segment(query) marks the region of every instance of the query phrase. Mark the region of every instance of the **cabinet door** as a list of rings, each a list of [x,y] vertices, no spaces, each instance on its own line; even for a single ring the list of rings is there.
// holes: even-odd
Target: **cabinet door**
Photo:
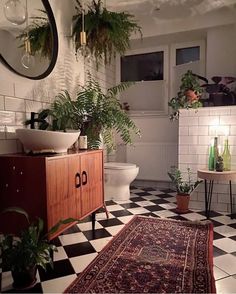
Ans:
[[[94,211],[102,206],[104,201],[103,194],[103,155],[102,151],[100,151],[91,153],[81,154],[81,174],[82,178],[81,195],[81,211],[82,217],[87,215]]]

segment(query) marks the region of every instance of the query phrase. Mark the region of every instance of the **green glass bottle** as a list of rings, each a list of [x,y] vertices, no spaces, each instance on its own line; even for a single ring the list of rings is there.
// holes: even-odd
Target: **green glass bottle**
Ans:
[[[231,156],[229,148],[228,139],[226,139],[224,145],[224,149],[222,154],[224,169],[224,171],[230,171],[231,169]]]
[[[214,137],[214,147],[213,145],[214,151],[214,170],[216,170],[216,163],[218,159],[219,154],[218,145],[218,138],[216,137]]]
[[[213,171],[214,171],[214,146],[210,146],[209,156],[208,163],[208,170]]]

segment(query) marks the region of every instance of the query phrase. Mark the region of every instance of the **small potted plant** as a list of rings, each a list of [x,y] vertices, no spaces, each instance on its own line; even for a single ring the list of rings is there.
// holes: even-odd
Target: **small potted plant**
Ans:
[[[30,223],[28,214],[22,209],[18,207],[9,207],[1,213],[8,213],[8,212],[21,214],[25,217],[29,225],[26,229],[21,232],[20,236],[15,236],[11,234],[2,235],[0,243],[0,257],[2,260],[2,268],[5,270],[10,270],[13,278],[13,287],[16,289],[27,289],[33,287],[36,282],[36,276],[37,266],[42,267],[45,271],[47,265],[53,265],[52,256],[53,251],[57,251],[56,246],[50,243],[47,239],[48,235],[55,233],[61,225],[70,223],[77,220],[70,218],[59,221],[56,225],[51,228],[47,234],[43,234],[43,230],[44,224],[42,219],[38,218],[37,222],[33,223]]]
[[[179,109],[186,109],[193,108],[195,109],[202,106],[202,104],[199,100],[200,96],[203,91],[202,87],[200,85],[198,76],[192,73],[192,71],[188,70],[182,77],[179,91],[176,97],[172,98],[168,103],[168,104],[172,109],[173,111],[170,117],[171,120],[175,120],[179,118]]]
[[[191,175],[190,168],[187,169],[187,180],[184,180],[181,172],[178,168],[174,167],[173,166],[171,170],[168,174],[170,178],[176,189],[177,193],[176,198],[177,202],[177,206],[176,211],[181,214],[182,213],[187,213],[188,211],[189,202],[191,193],[192,193],[197,186],[203,181],[200,180],[194,181],[191,179]]]

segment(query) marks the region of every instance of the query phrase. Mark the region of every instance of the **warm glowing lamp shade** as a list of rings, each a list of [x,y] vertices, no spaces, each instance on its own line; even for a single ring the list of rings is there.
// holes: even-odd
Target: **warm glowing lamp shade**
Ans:
[[[19,25],[23,24],[26,20],[27,16],[27,12],[26,7],[22,4],[20,0],[9,0],[5,3],[4,8],[4,12],[6,19],[10,21],[11,23],[15,25]]]

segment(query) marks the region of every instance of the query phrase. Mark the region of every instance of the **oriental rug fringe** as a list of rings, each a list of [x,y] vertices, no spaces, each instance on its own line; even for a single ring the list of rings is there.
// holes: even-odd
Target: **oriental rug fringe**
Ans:
[[[179,221],[173,220],[139,216],[135,216],[107,245],[79,276],[65,291],[65,293],[215,293],[215,283],[213,275],[213,227],[211,222],[201,222]]]

